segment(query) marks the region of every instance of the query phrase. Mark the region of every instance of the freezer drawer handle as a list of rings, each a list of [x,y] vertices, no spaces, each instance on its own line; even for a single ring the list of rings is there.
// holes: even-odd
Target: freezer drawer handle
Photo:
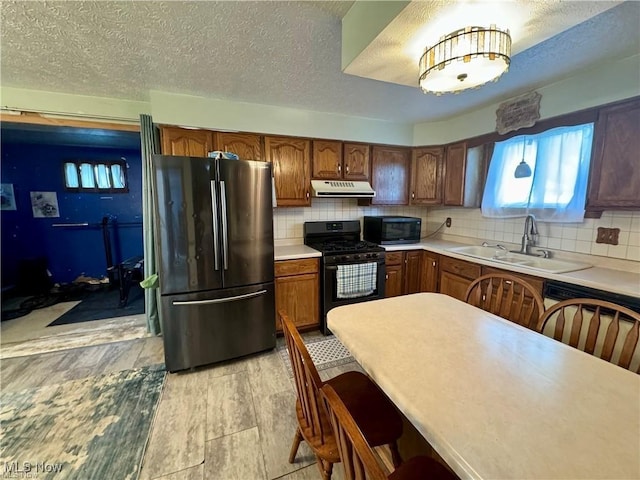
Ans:
[[[219,270],[219,262],[218,239],[218,225],[216,217],[217,206],[216,193],[216,183],[214,179],[211,183],[211,190],[212,210],[213,222],[212,220],[213,230],[214,256],[214,270]]]
[[[175,301],[171,303],[176,306],[183,305],[197,305],[214,304],[230,302],[259,296],[265,294],[268,290],[264,289],[257,292],[250,293],[237,296],[218,299],[203,300],[189,301]]]
[[[221,199],[222,221],[223,252],[223,266],[224,270],[228,270],[228,223],[227,218],[226,195],[226,187],[224,181],[220,181],[221,191]]]

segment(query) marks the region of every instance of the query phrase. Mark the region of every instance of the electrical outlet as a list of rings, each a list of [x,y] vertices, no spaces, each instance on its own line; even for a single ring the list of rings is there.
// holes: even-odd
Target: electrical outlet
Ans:
[[[618,245],[618,240],[620,229],[618,228],[610,228],[598,227],[597,234],[596,243],[600,243],[614,245]]]
[[[451,227],[452,221],[453,220],[449,217],[447,217],[445,221],[446,228],[447,227]]]

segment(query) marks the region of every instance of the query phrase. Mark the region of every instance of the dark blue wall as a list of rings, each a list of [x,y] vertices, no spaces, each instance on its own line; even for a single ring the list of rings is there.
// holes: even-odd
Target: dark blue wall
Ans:
[[[71,282],[81,274],[98,278],[106,276],[107,265],[102,230],[98,225],[104,216],[108,216],[117,223],[135,223],[139,225],[120,225],[110,228],[111,243],[114,264],[135,255],[142,255],[143,249],[142,231],[141,162],[140,150],[90,147],[37,145],[1,142],[1,182],[13,184],[17,207],[16,211],[1,210],[1,254],[2,286],[14,285],[17,279],[20,260],[45,256],[54,282],[62,283]],[[64,188],[63,161],[68,160],[116,160],[122,157],[126,158],[129,193],[88,193],[66,192]],[[31,191],[57,192],[60,218],[33,218],[30,196]],[[54,223],[89,223],[90,227],[52,227]]]

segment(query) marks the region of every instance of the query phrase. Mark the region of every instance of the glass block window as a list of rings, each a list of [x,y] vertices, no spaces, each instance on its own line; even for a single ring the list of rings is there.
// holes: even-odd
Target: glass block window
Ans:
[[[124,160],[114,161],[93,161],[79,160],[77,161],[66,161],[63,167],[65,182],[65,187],[68,191],[127,193],[128,189],[126,174],[126,163]]]

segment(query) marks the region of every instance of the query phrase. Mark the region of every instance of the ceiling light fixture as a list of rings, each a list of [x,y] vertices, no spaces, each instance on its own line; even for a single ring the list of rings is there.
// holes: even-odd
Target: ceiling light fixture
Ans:
[[[509,30],[501,30],[492,25],[488,28],[473,26],[458,30],[440,38],[439,42],[426,50],[420,60],[420,73],[419,82],[420,86],[425,93],[434,93],[438,95],[445,93],[457,93],[463,90],[480,86],[492,80],[497,80],[508,68],[510,63],[511,41]]]

